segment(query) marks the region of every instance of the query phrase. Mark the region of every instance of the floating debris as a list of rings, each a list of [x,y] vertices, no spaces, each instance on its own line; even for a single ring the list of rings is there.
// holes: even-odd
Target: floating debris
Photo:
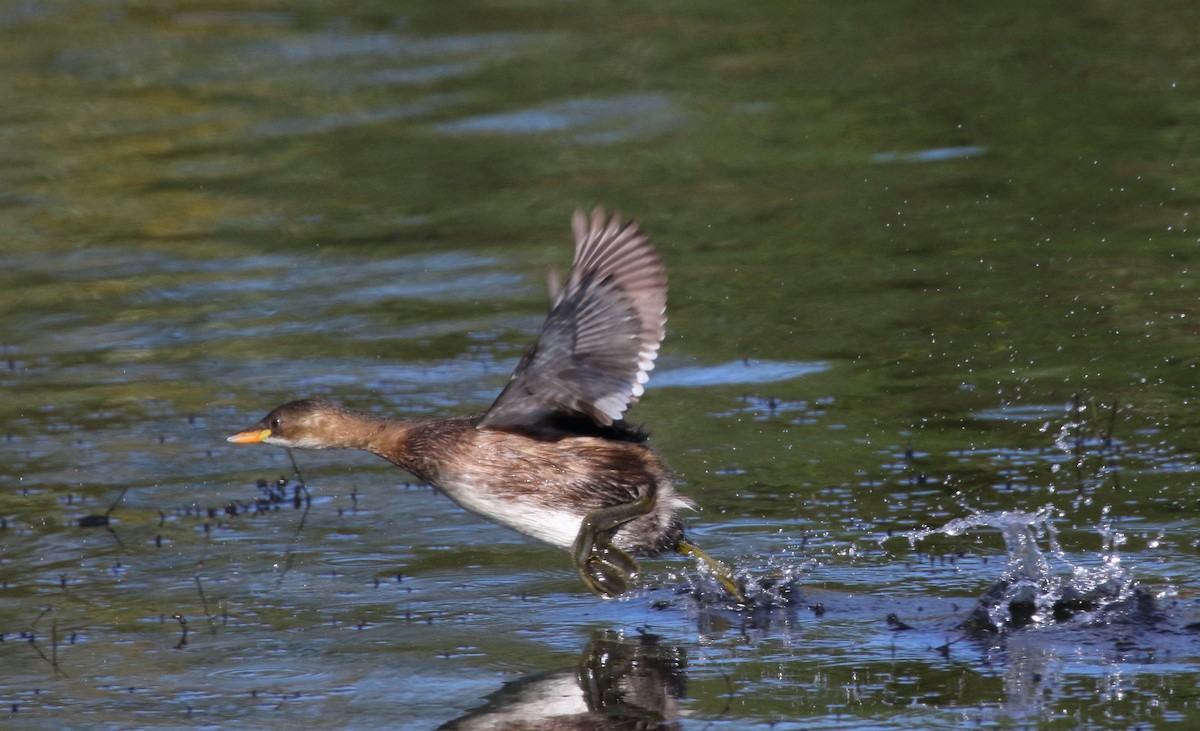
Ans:
[[[211,518],[216,518],[219,513],[223,513],[227,516],[234,517],[247,514],[260,515],[276,511],[281,507],[289,505],[295,510],[311,506],[311,498],[303,482],[293,482],[288,478],[282,476],[273,482],[265,479],[257,479],[256,486],[260,493],[257,497],[246,500],[231,500],[219,508],[208,508],[205,512]]]

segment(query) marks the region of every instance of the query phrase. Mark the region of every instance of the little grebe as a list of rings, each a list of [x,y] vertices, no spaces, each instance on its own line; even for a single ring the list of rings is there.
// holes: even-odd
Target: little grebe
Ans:
[[[433,486],[463,507],[499,524],[571,551],[580,576],[591,590],[607,598],[627,591],[639,567],[633,556],[672,551],[695,557],[706,565],[732,597],[744,599],[730,569],[687,542],[675,511],[692,503],[674,492],[672,472],[645,442],[645,434],[623,422],[622,414],[639,399],[665,333],[667,280],[663,262],[637,225],[596,209],[589,219],[579,210],[574,215],[575,256],[565,287],[551,277],[551,309],[536,341],[527,349],[503,391],[484,414],[424,421],[382,419],[319,398],[294,401],[274,409],[258,424],[227,439],[235,443],[266,443],[285,447],[362,449],[380,456]]]

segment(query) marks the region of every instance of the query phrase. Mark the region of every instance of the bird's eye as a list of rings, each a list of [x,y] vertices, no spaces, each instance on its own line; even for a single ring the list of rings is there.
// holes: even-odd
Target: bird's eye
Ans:
[[[270,426],[273,430],[277,429],[281,426],[281,422],[279,418],[272,418],[270,422]]]

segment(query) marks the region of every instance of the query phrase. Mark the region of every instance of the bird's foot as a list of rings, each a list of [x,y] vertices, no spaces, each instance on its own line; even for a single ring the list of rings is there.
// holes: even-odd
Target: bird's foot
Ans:
[[[622,594],[631,588],[639,570],[638,563],[630,553],[614,545],[613,538],[619,528],[635,518],[650,512],[654,503],[654,494],[650,493],[635,501],[595,510],[589,513],[583,518],[573,549],[573,556],[578,573],[590,590],[599,595],[610,598]]]
[[[627,552],[612,545],[603,535],[597,537],[587,555],[577,562],[577,566],[580,576],[591,591],[604,597],[617,597],[631,588],[639,570],[638,562]]]
[[[738,579],[731,568],[723,562],[714,558],[694,545],[686,541],[680,541],[678,548],[680,554],[695,558],[729,595],[739,604],[744,605],[748,603],[743,582]]]

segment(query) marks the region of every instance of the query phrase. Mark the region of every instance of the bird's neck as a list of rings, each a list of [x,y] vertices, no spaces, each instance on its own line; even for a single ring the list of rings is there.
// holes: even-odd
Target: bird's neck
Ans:
[[[334,444],[329,446],[367,451],[389,461],[425,481],[437,483],[443,461],[454,457],[458,450],[468,445],[471,440],[463,437],[474,432],[474,420],[470,417],[428,420],[400,420],[386,419],[347,409],[339,417]]]
[[[326,446],[337,449],[356,449],[366,451],[389,458],[389,454],[398,450],[402,451],[406,449],[409,435],[421,422],[387,419],[348,409],[342,409],[337,414],[334,423],[329,425],[327,432],[329,442]]]

